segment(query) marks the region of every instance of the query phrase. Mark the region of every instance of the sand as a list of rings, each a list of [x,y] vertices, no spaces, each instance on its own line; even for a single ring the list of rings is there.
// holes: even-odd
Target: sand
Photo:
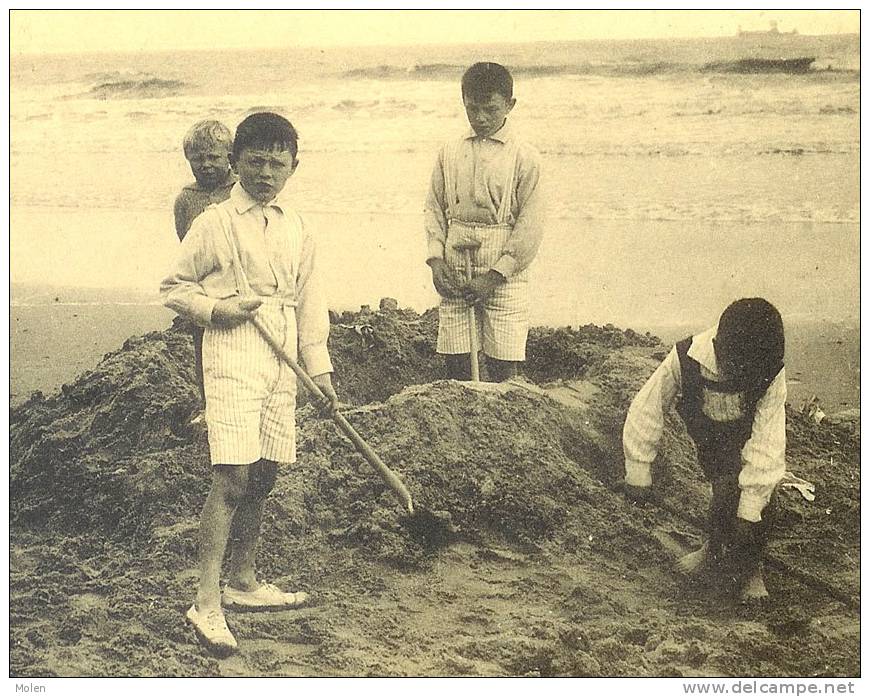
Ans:
[[[771,601],[762,607],[738,605],[728,584],[690,585],[672,571],[673,558],[700,543],[709,491],[695,465],[693,449],[676,417],[671,414],[655,474],[660,497],[654,506],[631,507],[618,491],[622,468],[619,435],[627,403],[667,349],[653,337],[611,327],[535,330],[529,340],[528,380],[500,387],[446,382],[434,350],[434,317],[403,309],[335,315],[330,344],[347,417],[408,486],[419,508],[449,512],[455,530],[436,540],[422,538],[408,525],[393,495],[330,422],[317,418],[309,404],[298,408],[299,461],[282,470],[267,507],[259,558],[261,578],[313,593],[313,606],[293,612],[227,615],[241,645],[238,655],[220,661],[204,651],[182,619],[195,591],[197,516],[208,487],[209,463],[204,430],[188,423],[198,408],[189,338],[182,324],[130,340],[56,395],[32,397],[11,414],[11,673],[16,676],[81,675],[300,675],[843,676],[859,674],[859,438],[848,426],[814,421],[788,410],[788,469],[816,483],[818,498],[810,504],[791,491],[778,496],[778,525],[767,556]],[[372,326],[371,339],[353,330],[362,324]]]

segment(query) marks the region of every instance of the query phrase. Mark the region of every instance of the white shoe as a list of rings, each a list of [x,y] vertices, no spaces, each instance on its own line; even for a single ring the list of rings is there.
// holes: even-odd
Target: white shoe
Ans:
[[[309,600],[309,593],[301,592],[290,593],[281,591],[277,586],[268,583],[260,585],[255,591],[243,591],[232,587],[228,585],[224,587],[222,599],[223,605],[234,609],[255,611],[280,610],[293,609],[301,607],[307,604]]]
[[[225,655],[237,651],[238,645],[226,622],[223,612],[217,608],[205,611],[199,611],[194,603],[186,613],[186,617],[192,624],[201,642],[205,644],[208,649],[217,654]]]

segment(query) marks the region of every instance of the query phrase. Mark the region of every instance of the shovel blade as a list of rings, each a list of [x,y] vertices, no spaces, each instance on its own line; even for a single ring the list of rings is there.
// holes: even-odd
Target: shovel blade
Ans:
[[[420,542],[425,548],[430,549],[444,547],[454,539],[460,529],[453,521],[452,516],[449,511],[434,511],[424,508],[416,508],[413,514],[402,517],[401,523],[409,532],[411,536]]]

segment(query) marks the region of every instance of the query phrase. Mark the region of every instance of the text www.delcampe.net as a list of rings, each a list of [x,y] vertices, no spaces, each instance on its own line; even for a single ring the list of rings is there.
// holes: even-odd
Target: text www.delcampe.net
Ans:
[[[830,682],[784,681],[773,681],[751,680],[752,681],[722,682],[683,682],[683,694],[709,694],[713,695],[722,694],[749,695],[794,695],[799,697],[803,695],[824,695],[855,694],[855,683],[851,681],[834,683]]]

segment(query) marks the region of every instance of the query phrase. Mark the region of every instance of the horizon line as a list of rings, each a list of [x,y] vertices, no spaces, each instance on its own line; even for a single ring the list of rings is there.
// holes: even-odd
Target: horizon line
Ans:
[[[410,43],[326,44],[278,45],[260,46],[256,48],[240,47],[156,48],[142,49],[112,48],[83,51],[42,51],[14,50],[10,48],[10,60],[15,57],[58,56],[93,56],[109,54],[201,53],[218,51],[252,53],[276,50],[361,49],[417,48],[423,46],[435,47],[496,46],[550,44],[571,44],[601,42],[625,42],[642,41],[657,42],[696,41],[720,39],[740,39],[739,34],[718,34],[674,37],[590,37],[574,39],[557,39],[553,40],[541,39],[473,42],[427,41]],[[814,34],[791,34],[783,31],[782,37],[818,38],[823,37],[860,37],[860,32],[838,32]],[[767,32],[761,32],[762,37]]]

